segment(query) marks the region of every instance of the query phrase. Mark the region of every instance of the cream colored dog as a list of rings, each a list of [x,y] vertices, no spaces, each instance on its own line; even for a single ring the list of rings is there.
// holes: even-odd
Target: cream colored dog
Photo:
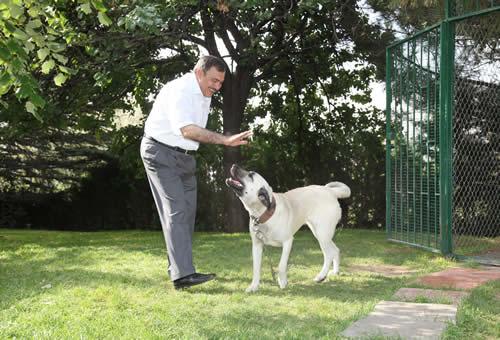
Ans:
[[[257,291],[259,286],[263,247],[267,245],[283,247],[278,269],[278,281],[280,288],[285,288],[287,284],[287,264],[293,241],[293,236],[301,226],[305,224],[309,227],[319,243],[324,256],[324,265],[313,281],[320,282],[326,278],[331,265],[333,264],[332,274],[337,274],[339,270],[340,251],[332,240],[337,224],[341,217],[341,210],[338,199],[350,197],[350,190],[348,186],[340,182],[331,182],[324,186],[314,185],[298,188],[282,193],[275,193],[263,177],[252,171],[247,171],[234,164],[230,169],[231,177],[226,179],[226,183],[237,195],[250,215],[250,233],[252,241],[253,271],[253,278],[251,284],[246,291],[251,292]]]

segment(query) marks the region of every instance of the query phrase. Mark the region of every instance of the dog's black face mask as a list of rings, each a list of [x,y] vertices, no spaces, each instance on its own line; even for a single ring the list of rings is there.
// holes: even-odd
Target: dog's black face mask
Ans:
[[[271,201],[270,196],[267,190],[263,187],[259,189],[258,194],[258,198],[267,209],[270,209],[271,207]]]

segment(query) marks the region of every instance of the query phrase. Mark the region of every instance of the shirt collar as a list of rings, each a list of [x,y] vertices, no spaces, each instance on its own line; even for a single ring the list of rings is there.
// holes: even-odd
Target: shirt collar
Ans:
[[[202,94],[201,89],[198,82],[195,74],[194,71],[192,73],[191,71],[188,75],[190,79],[191,85],[191,90],[193,94],[197,94],[200,95],[204,97],[203,92]]]

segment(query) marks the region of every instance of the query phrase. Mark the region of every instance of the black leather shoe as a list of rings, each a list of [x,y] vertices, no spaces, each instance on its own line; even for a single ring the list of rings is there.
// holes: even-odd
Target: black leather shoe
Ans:
[[[204,283],[211,280],[215,278],[217,276],[214,274],[208,274],[194,273],[189,275],[173,281],[174,285],[174,288],[177,290],[190,287],[196,285]]]

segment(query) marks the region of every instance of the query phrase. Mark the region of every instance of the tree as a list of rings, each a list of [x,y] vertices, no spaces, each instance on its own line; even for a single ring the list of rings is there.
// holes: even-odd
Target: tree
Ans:
[[[279,98],[272,93],[274,86],[280,86],[293,108],[290,112],[297,115],[297,152],[302,158],[312,141],[307,135],[310,121],[320,122],[323,110],[334,116],[346,110],[341,106],[336,108],[339,98],[350,97],[349,92],[354,89],[364,92],[368,84],[364,81],[352,80],[349,73],[341,69],[357,63],[357,73],[371,77],[374,63],[383,69],[384,56],[383,48],[392,35],[382,34],[379,28],[371,25],[357,2],[352,0],[276,1],[259,0],[243,2],[221,0],[215,1],[173,1],[163,4],[153,1],[110,1],[105,8],[102,2],[90,1],[47,1],[43,4],[54,4],[55,17],[64,23],[56,40],[71,37],[64,50],[66,61],[76,71],[67,73],[69,78],[56,90],[43,71],[55,69],[37,61],[32,70],[21,68],[31,75],[36,82],[24,77],[18,85],[30,84],[28,95],[15,93],[12,83],[3,97],[5,102],[11,103],[14,96],[21,99],[42,97],[46,105],[35,105],[37,117],[44,122],[39,126],[71,126],[74,132],[80,128],[97,136],[104,136],[112,130],[115,109],[127,109],[139,104],[145,113],[149,110],[148,94],[156,91],[160,84],[187,70],[193,64],[201,48],[226,60],[228,67],[220,104],[216,103],[216,114],[221,112],[223,133],[236,133],[258,116],[270,115],[271,119],[278,119],[283,112],[275,111],[276,104],[266,110],[255,110],[246,107],[252,96],[268,97],[278,102]],[[246,231],[245,215],[233,194],[225,190],[225,205],[227,212],[224,224],[226,231]],[[231,164],[241,161],[240,149],[224,149],[223,166],[226,175]],[[51,27],[51,12],[42,12],[42,27]],[[98,18],[86,14],[89,8],[87,4],[92,4],[91,10],[98,11]],[[159,55],[167,49],[171,52],[167,58]],[[14,62],[10,59],[4,64],[7,69]],[[26,10],[33,3],[23,1]],[[21,19],[18,26],[25,24]]]
[[[85,39],[85,33],[75,31],[67,17],[67,12],[75,10],[79,18],[97,12],[97,16],[101,25],[109,25],[111,21],[106,14],[107,9],[101,0],[59,1],[41,0],[5,0],[0,3],[0,97],[12,91],[18,99],[25,102],[25,109],[40,120],[42,119],[37,110],[45,106],[46,100],[40,92],[40,85],[36,78],[39,73],[50,76],[57,87],[63,85],[68,77],[75,72],[65,53],[67,48],[71,47],[74,43]],[[0,101],[0,105],[6,106],[6,101]]]
[[[230,59],[234,64],[224,83],[222,104],[224,133],[235,133],[241,130],[245,109],[252,90],[260,83],[271,82],[289,84],[299,99],[302,94],[301,84],[305,87],[316,82],[325,82],[329,79],[333,80],[331,71],[343,63],[365,58],[372,62],[383,61],[383,54],[380,48],[383,44],[378,31],[369,25],[367,19],[358,6],[356,1],[267,1],[238,2],[218,0],[220,1],[203,1],[182,5],[179,1],[175,10],[177,15],[169,17],[162,31],[171,37],[179,37],[186,41],[204,48],[211,54],[222,57],[227,57],[217,43],[217,38],[222,41]],[[225,202],[229,210],[225,224],[227,231],[241,231],[246,229],[240,204],[230,191],[226,189]],[[224,154],[224,170],[227,174],[231,164],[241,161],[240,149],[227,149]],[[183,48],[181,40],[178,49]],[[373,50],[379,50],[378,56]],[[304,114],[299,110],[298,115]]]

